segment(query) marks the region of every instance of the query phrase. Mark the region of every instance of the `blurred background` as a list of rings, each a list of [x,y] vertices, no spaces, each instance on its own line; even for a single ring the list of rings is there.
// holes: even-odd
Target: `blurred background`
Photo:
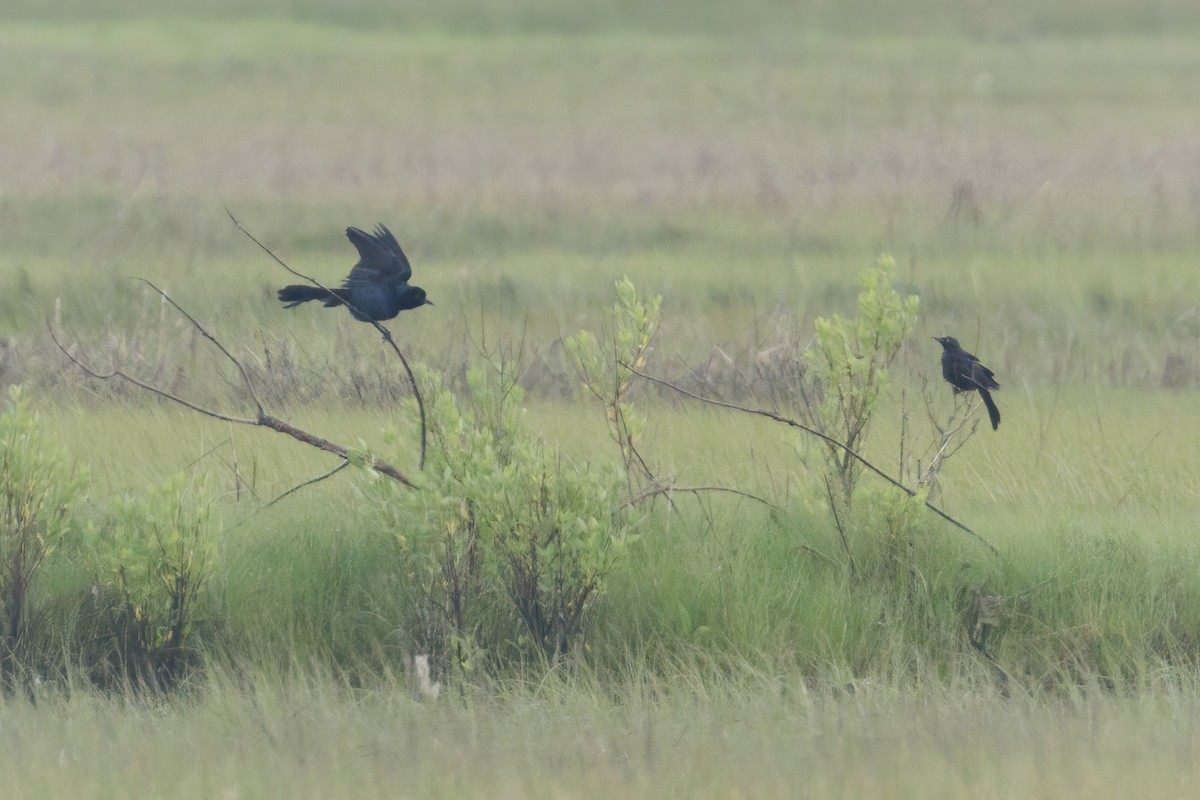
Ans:
[[[233,344],[286,351],[299,367],[352,380],[336,342],[371,339],[346,316],[309,307],[284,312],[272,295],[289,278],[230,224],[225,207],[294,267],[328,283],[340,280],[356,258],[342,231],[383,222],[396,234],[437,306],[402,316],[393,327],[418,358],[450,364],[460,357],[467,319],[528,328],[531,363],[544,362],[546,375],[527,378],[533,392],[556,398],[565,392],[553,343],[610,302],[613,280],[627,273],[644,291],[663,293],[666,325],[656,352],[675,374],[706,368],[716,347],[740,369],[818,314],[851,310],[857,273],[883,251],[896,256],[902,285],[921,296],[923,318],[913,368],[938,357],[926,334],[954,333],[1012,384],[1179,389],[1197,385],[1200,281],[1200,6],[1186,0],[1078,2],[682,2],[354,2],[172,3],[9,0],[0,14],[0,322],[0,382],[43,381],[63,363],[47,349],[43,320],[53,315],[74,340],[153,361],[182,358],[161,324],[176,324],[133,278],[152,279]]]

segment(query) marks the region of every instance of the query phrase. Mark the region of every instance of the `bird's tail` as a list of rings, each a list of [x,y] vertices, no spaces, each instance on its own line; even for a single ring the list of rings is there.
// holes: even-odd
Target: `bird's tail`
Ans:
[[[322,300],[326,306],[335,306],[341,304],[342,298],[330,290],[315,286],[303,285],[291,285],[278,290],[278,299],[286,304],[284,308],[291,308],[311,300]]]
[[[991,396],[990,392],[986,389],[979,387],[978,391],[988,411],[993,430],[997,430],[1000,420],[1000,414],[999,410]]]

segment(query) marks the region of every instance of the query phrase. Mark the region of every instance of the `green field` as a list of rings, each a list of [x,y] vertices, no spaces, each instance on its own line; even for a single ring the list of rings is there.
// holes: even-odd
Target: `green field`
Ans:
[[[1195,795],[1200,644],[1200,191],[1200,6],[1186,1],[744,3],[364,2],[165,3],[14,0],[0,15],[0,386],[22,384],[48,443],[80,486],[61,539],[35,574],[19,642],[0,641],[0,678],[19,677],[0,699],[0,797],[1160,797]],[[890,253],[895,291],[920,298],[919,316],[892,364],[862,454],[911,486],[935,449],[934,421],[961,410],[941,378],[934,335],[953,334],[997,372],[1002,426],[982,426],[945,464],[931,499],[996,549],[905,502],[870,474],[835,518],[816,441],[778,423],[701,404],[635,379],[630,397],[646,424],[637,444],[658,477],[755,494],[678,493],[600,518],[603,538],[630,524],[570,649],[546,659],[503,591],[481,592],[469,632],[431,644],[441,696],[416,700],[408,657],[422,648],[420,543],[454,529],[457,514],[353,467],[268,505],[288,490],[337,466],[337,458],[270,431],[208,419],[123,383],[94,381],[70,366],[46,333],[49,322],[72,353],[103,370],[119,368],[207,407],[254,415],[238,373],[146,284],[154,281],[247,366],[267,411],[311,433],[391,461],[434,497],[450,478],[418,470],[416,410],[402,369],[375,332],[340,310],[280,308],[273,291],[292,279],[230,222],[226,208],[294,269],[335,284],[355,261],[343,228],[389,225],[435,303],[388,323],[404,352],[464,403],[480,352],[520,348],[522,446],[546,447],[561,479],[597,480],[622,464],[600,404],[582,390],[562,341],[582,329],[608,332],[616,280],[664,300],[645,370],[710,396],[797,413],[775,358],[812,351],[817,317],[855,314],[861,272]],[[136,536],[169,478],[210,498],[194,557],[206,578],[189,615],[179,675],[161,693],[120,672],[116,641],[166,642],[161,607],[172,550]],[[0,562],[11,565],[18,514],[2,520]],[[0,634],[11,631],[10,577],[0,577]]]

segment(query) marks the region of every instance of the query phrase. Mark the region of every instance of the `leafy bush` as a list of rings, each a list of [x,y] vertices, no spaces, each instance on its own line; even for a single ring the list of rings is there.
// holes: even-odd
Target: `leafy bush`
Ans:
[[[916,296],[903,297],[893,289],[894,260],[885,254],[860,277],[861,290],[857,300],[858,314],[853,319],[836,315],[816,318],[816,345],[806,354],[812,382],[805,398],[806,421],[813,427],[857,452],[862,452],[868,437],[872,414],[888,381],[888,369],[916,323],[919,300]],[[841,448],[826,444],[821,451],[829,478],[835,479],[843,502],[849,504],[862,469],[861,464]]]
[[[197,604],[216,565],[217,522],[212,513],[212,504],[203,488],[176,477],[144,494],[118,500],[108,521],[91,532],[89,558],[98,581],[93,594],[107,620],[109,649],[104,653],[91,655],[94,665],[114,658],[120,673],[137,684],[163,689],[171,688],[197,660],[189,643],[197,623]]]
[[[522,653],[531,644],[535,653],[554,659],[565,655],[583,634],[588,610],[603,591],[605,578],[624,551],[631,529],[622,506],[622,477],[617,469],[577,464],[551,448],[521,425],[523,395],[511,363],[469,369],[467,397],[459,398],[436,382],[427,370],[420,370],[429,398],[429,449],[420,492],[397,487],[390,481],[377,481],[390,529],[395,531],[406,583],[415,601],[406,627],[415,647],[446,664],[450,648],[456,644],[459,665],[467,664],[470,649],[479,648],[495,656]]]
[[[19,671],[19,658],[29,617],[30,591],[39,568],[72,527],[71,506],[83,491],[83,481],[65,465],[64,457],[43,440],[38,420],[20,387],[10,388],[7,410],[0,416],[0,682],[11,689]]]
[[[565,340],[566,352],[585,389],[605,405],[609,432],[620,449],[627,479],[631,481],[635,474],[652,483],[656,479],[637,450],[637,442],[646,424],[645,417],[635,411],[627,395],[635,369],[640,370],[645,367],[651,343],[661,321],[661,296],[642,298],[631,281],[626,277],[616,282],[616,301],[612,307],[610,319],[611,329],[598,338],[586,329]]]

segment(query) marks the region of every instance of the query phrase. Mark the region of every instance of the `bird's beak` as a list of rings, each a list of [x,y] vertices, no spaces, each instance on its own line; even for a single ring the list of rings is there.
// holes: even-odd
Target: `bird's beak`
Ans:
[[[424,305],[433,305],[435,304],[431,301],[432,300],[426,299],[424,303]]]

